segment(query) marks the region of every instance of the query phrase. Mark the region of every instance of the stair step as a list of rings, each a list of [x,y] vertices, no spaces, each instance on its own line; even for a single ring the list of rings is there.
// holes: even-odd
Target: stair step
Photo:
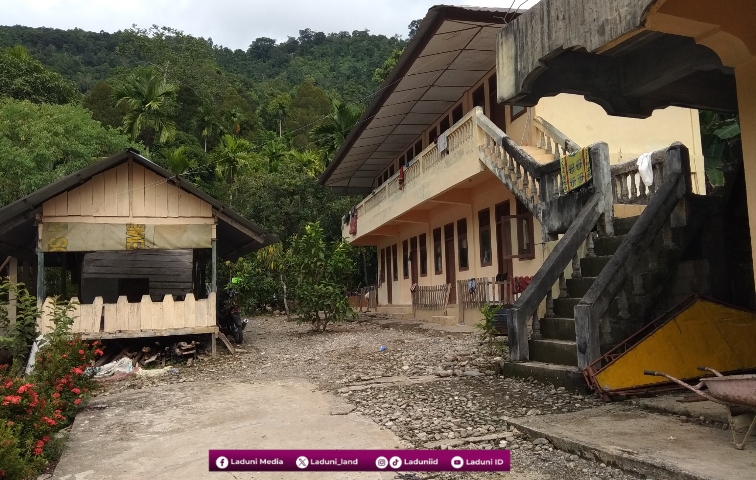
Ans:
[[[544,339],[554,339],[559,340],[574,341],[576,337],[575,328],[575,323],[573,318],[564,318],[557,317],[553,318],[544,318],[540,320],[540,330],[541,334]]]
[[[525,378],[532,377],[536,380],[547,384],[551,384],[555,387],[564,387],[571,391],[577,391],[583,393],[587,392],[587,386],[582,374],[576,367],[563,365],[558,365],[534,361],[522,362],[512,362],[502,361],[500,368],[500,373],[505,376]]]
[[[615,235],[626,235],[638,219],[638,215],[633,217],[617,218],[616,217],[613,221]]]
[[[576,342],[572,341],[548,339],[543,339],[539,340],[529,340],[530,359],[536,361],[561,365],[577,366],[577,357]]]
[[[447,326],[455,325],[459,324],[459,320],[457,316],[441,315],[437,316],[431,316],[431,322],[434,323]]]
[[[595,277],[582,276],[584,277],[574,279],[570,278],[566,280],[568,293],[571,298],[582,298],[587,292],[593,284]]]
[[[554,312],[557,317],[566,318],[574,318],[574,306],[580,303],[581,297],[577,297],[575,298],[562,298],[554,299]]]
[[[597,277],[612,257],[610,256],[597,256],[593,257],[588,257],[580,259],[581,265],[581,270],[582,276],[587,277]]]
[[[626,236],[627,235],[617,235],[613,237],[605,237],[597,238],[594,242],[594,251],[597,256],[610,256],[615,253]]]

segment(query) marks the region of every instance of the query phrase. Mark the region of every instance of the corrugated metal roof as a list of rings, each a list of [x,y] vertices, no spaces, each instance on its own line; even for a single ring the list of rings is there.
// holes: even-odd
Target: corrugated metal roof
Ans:
[[[132,159],[136,163],[154,172],[179,188],[198,197],[212,206],[219,215],[218,242],[218,253],[221,258],[232,260],[270,244],[277,243],[279,239],[248,220],[234,211],[229,207],[180,177],[154,163],[134,150],[128,149],[99,161],[46,186],[0,209],[0,253],[17,256],[30,256],[34,254],[36,246],[36,214],[41,213],[42,203],[64,192],[76,188],[96,175]]]
[[[520,14],[520,10],[438,5],[431,8],[421,23],[416,34],[399,59],[396,66],[390,73],[319,181],[340,193],[367,193],[372,190],[375,177],[396,157],[408,149],[423,131],[495,66],[496,38],[502,26]]]

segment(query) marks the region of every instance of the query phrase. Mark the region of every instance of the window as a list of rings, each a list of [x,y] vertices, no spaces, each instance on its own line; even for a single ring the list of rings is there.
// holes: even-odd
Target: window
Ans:
[[[414,158],[412,149],[409,149],[411,150],[407,151],[404,158],[405,160],[404,162],[405,166],[408,166],[413,158]]]
[[[484,85],[482,85],[472,93],[472,101],[473,107],[479,106],[485,109],[485,94]]]
[[[393,281],[398,281],[398,264],[397,245],[395,244],[391,246],[392,254],[392,271]]]
[[[468,249],[467,228],[466,217],[457,221],[458,250],[459,264],[459,270],[461,271],[469,269]]]
[[[429,145],[433,144],[436,142],[438,134],[437,131],[436,127],[434,127],[429,131],[428,136],[428,141]]]
[[[395,174],[395,168],[393,164],[389,167],[388,173],[387,180]]]
[[[423,149],[422,144],[422,140],[421,140],[417,142],[414,147],[414,156],[417,157],[421,153]]]
[[[515,218],[517,223],[518,255],[521,259],[534,259],[534,233],[533,216],[521,202],[517,201],[516,208],[517,213]]]
[[[427,250],[427,238],[426,234],[421,234],[419,238],[420,246],[420,276],[427,276],[428,271]]]
[[[492,263],[492,246],[491,237],[490,214],[490,209],[485,209],[478,212],[479,235],[480,239],[480,260],[481,266],[490,266]]]
[[[520,106],[512,105],[510,107],[510,122],[513,121],[524,114],[528,108]]]
[[[441,233],[441,229],[440,227],[433,230],[433,237],[434,259],[434,264],[435,274],[442,274],[442,254]]]
[[[463,108],[462,104],[458,104],[452,111],[452,123],[455,124],[464,116],[463,113]]]
[[[449,120],[448,116],[443,118],[440,123],[439,131],[443,133],[443,132],[447,131],[450,127]]]
[[[404,240],[402,243],[403,255],[403,278],[408,280],[409,276],[409,257],[408,240]]]

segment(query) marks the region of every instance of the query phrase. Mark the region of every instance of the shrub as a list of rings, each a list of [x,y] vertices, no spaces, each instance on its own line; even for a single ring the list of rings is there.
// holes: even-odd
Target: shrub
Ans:
[[[38,460],[30,459],[25,457],[22,449],[19,444],[18,427],[11,422],[0,421],[0,480],[6,480],[26,478],[32,475],[35,470],[34,465],[41,462]]]

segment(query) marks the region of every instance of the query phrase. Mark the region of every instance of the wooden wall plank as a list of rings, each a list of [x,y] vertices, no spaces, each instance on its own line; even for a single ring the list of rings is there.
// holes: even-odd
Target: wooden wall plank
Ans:
[[[212,205],[198,198],[200,209],[200,217],[212,217]]]
[[[104,211],[106,216],[118,216],[117,191],[118,191],[117,174],[116,169],[112,168],[103,172],[104,178]]]
[[[118,331],[117,304],[107,303],[109,304],[103,304],[104,328],[104,332],[109,333],[114,333]]]
[[[159,324],[153,326],[153,328],[160,329],[167,329],[175,327],[175,314],[174,301],[172,295],[165,295],[162,304],[163,306],[162,319]]]
[[[163,303],[157,302],[152,302],[151,324],[151,328],[156,330],[166,328],[163,325],[164,318],[163,313]]]
[[[129,303],[128,306],[129,306],[128,329],[130,331],[137,331],[141,329],[141,317],[142,319],[141,310],[141,303]]]
[[[68,192],[64,192],[55,197],[55,206],[56,216],[68,216]]]
[[[192,292],[186,295],[184,302],[184,327],[193,327],[197,325],[197,314],[196,301]]]
[[[82,325],[81,318],[81,306],[79,302],[78,298],[74,297],[71,299],[72,307],[73,307],[69,313],[70,317],[74,320],[72,327],[72,332],[81,332]]]
[[[179,194],[180,192],[178,188],[170,184],[167,184],[167,193],[168,197],[167,202],[167,217],[179,217]]]
[[[132,175],[133,189],[131,193],[133,197],[133,216],[138,217],[145,216],[145,169],[140,165],[132,163]],[[153,192],[153,205],[154,203],[154,190]]]
[[[216,308],[216,292],[211,292],[208,297],[207,310],[207,326],[213,326],[217,325]]]
[[[101,173],[93,176],[90,182],[92,183],[93,201],[93,216],[106,216],[105,203],[105,173]]]
[[[164,217],[168,217],[168,183],[153,173],[153,183],[155,191],[155,217],[163,218]]]
[[[81,216],[81,202],[80,197],[81,187],[78,187],[68,192],[68,216]]]
[[[143,295],[140,304],[140,311],[139,326],[141,330],[147,330],[152,329],[152,308],[153,306],[150,295]]]
[[[53,198],[43,203],[43,216],[49,217],[53,217],[56,216],[56,205],[55,198]]]
[[[43,303],[42,308],[41,315],[38,321],[39,323],[39,330],[41,334],[45,334],[51,332],[54,327],[52,320],[53,314],[53,300],[51,297],[47,297]]]
[[[208,305],[207,307],[208,299],[201,299],[196,301],[195,306],[195,326],[199,327],[203,327],[208,325]]]
[[[182,328],[186,325],[184,323],[185,321],[185,302],[181,301],[174,301],[174,328]]]
[[[117,326],[117,331],[125,331],[129,329],[129,305],[128,300],[126,296],[119,296],[116,306]]]
[[[95,331],[92,328],[94,323],[93,318],[93,314],[94,308],[92,304],[82,304],[79,309],[80,319],[78,332],[83,333],[87,333]]]
[[[80,193],[80,205],[81,203],[80,214],[82,216],[93,216],[93,200],[92,198],[93,188],[92,180],[86,182],[82,185],[78,189]]]
[[[114,168],[116,175],[116,194],[117,215],[122,216],[129,216],[129,171],[127,163],[124,163]]]
[[[91,329],[92,332],[99,332],[104,309],[104,304],[102,296],[95,296],[93,303],[93,311]]]

